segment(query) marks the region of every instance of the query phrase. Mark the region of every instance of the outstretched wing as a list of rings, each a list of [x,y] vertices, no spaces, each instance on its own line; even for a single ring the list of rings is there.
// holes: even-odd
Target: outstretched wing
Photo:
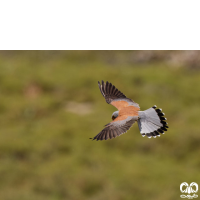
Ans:
[[[138,111],[139,109],[137,108],[140,108],[139,105],[130,99],[128,98],[120,91],[113,85],[107,81],[105,84],[103,80],[101,85],[100,82],[98,82],[99,88],[107,103],[112,105],[116,107],[119,111],[120,110],[125,107],[132,106],[136,107]]]
[[[134,123],[138,118],[135,115],[134,117],[130,116],[120,116],[118,117],[110,123],[106,125],[106,127],[98,134],[93,138],[89,138],[95,140],[105,140],[114,138],[121,135],[122,134],[126,132],[127,132]]]
[[[93,138],[90,139],[97,140],[105,140],[114,138],[124,133],[128,130],[130,129],[130,128],[137,119],[138,121],[138,115],[139,105],[128,98],[113,85],[110,83],[102,81],[101,85],[98,81],[99,88],[107,103],[108,103],[114,106],[119,110],[119,114],[117,118],[110,123],[106,125],[106,127],[98,134]]]

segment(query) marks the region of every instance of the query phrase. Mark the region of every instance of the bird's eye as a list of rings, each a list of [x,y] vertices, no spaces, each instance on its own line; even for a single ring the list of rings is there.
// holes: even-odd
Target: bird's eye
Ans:
[[[112,119],[113,121],[116,117],[115,118],[113,114]]]

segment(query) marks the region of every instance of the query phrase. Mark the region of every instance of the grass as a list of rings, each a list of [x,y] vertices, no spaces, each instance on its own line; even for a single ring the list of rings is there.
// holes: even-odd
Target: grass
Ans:
[[[175,67],[161,60],[157,61],[141,63],[128,62],[126,58],[131,55],[129,51],[104,52],[78,51],[12,51],[10,52],[0,52],[0,168],[0,199],[9,200],[60,200],[64,199],[77,200],[90,200],[113,199],[118,200],[147,199],[151,200],[161,199],[165,200],[178,199],[181,194],[179,187],[182,182],[196,182],[200,185],[199,161],[200,148],[199,103],[200,99],[199,86],[200,74],[198,69],[194,70],[180,66]],[[140,134],[136,123],[126,134],[112,140],[98,142],[89,140],[101,131],[104,125],[111,121],[111,115],[116,109],[106,103],[99,90],[97,82],[101,80],[107,80],[112,83],[127,96],[140,104],[141,111],[155,105],[162,108],[166,115],[170,127],[167,133],[156,139],[143,138]],[[70,105],[77,105],[80,111],[69,109]]]

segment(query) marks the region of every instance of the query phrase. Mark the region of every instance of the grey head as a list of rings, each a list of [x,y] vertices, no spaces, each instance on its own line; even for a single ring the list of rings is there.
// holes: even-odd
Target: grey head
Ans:
[[[114,111],[116,112],[113,112],[112,116],[112,120],[113,120],[118,117],[119,111]]]

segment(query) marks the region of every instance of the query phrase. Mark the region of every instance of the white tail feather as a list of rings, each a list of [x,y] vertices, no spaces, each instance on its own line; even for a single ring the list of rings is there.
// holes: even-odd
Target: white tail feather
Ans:
[[[138,128],[139,126],[140,133],[141,133],[143,137],[145,133],[150,139],[153,135],[154,139],[156,136],[160,136],[159,133],[164,133],[163,128],[166,132],[166,128],[168,128],[165,124],[167,123],[164,121],[162,121],[166,119],[165,118],[161,116],[165,115],[161,112],[163,110],[161,109],[156,109],[156,106],[152,106],[154,107],[148,109],[144,111],[139,111]]]

